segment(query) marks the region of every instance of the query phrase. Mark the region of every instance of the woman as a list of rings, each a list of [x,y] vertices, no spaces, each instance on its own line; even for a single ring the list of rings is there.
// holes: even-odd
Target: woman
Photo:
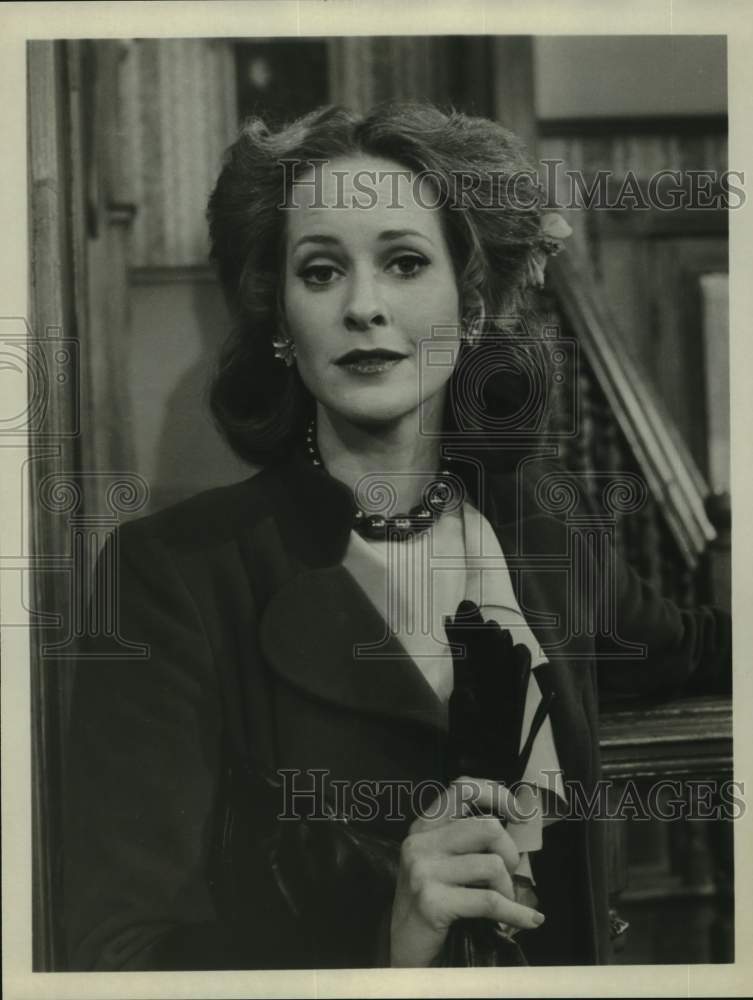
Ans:
[[[608,960],[604,833],[598,821],[557,818],[567,780],[591,791],[599,775],[595,659],[602,650],[592,636],[563,631],[571,583],[540,565],[563,550],[566,526],[541,508],[539,487],[548,473],[535,446],[513,447],[516,414],[531,411],[504,372],[483,398],[494,412],[474,404],[474,378],[507,342],[493,318],[518,312],[556,242],[543,226],[535,187],[518,140],[491,122],[416,104],[379,108],[364,119],[336,107],[317,111],[275,133],[252,120],[231,148],[209,206],[212,253],[236,323],[213,388],[214,416],[237,453],[265,468],[246,482],[210,492],[122,528],[119,539],[119,635],[146,651],[81,657],[74,698],[66,833],[66,907],[72,969],[272,968],[463,963],[491,927],[500,950],[484,960],[577,964]],[[618,567],[616,635],[648,651],[604,679],[640,691],[724,683],[725,623],[715,611],[681,612]]]

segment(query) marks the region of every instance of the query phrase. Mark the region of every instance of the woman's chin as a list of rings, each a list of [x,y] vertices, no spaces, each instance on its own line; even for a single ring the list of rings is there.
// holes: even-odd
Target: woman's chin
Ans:
[[[345,410],[339,409],[337,415],[340,420],[344,420],[355,426],[369,429],[386,428],[398,426],[403,420],[409,420],[414,412],[415,408],[408,410],[391,407]]]
[[[349,387],[344,391],[327,393],[328,398],[319,398],[319,402],[329,413],[333,422],[346,421],[352,425],[366,428],[395,427],[403,423],[418,430],[419,426],[432,431],[435,417],[440,424],[444,400],[444,385],[432,386],[432,392],[420,394],[415,381],[411,379],[407,384],[387,386],[365,386],[354,391]]]
[[[417,399],[403,400],[392,398],[380,398],[380,394],[368,394],[372,397],[368,399],[362,398],[356,400],[338,399],[335,405],[325,404],[326,408],[339,420],[344,420],[357,426],[370,427],[385,426],[398,424],[404,420],[410,420],[416,413],[420,404]]]

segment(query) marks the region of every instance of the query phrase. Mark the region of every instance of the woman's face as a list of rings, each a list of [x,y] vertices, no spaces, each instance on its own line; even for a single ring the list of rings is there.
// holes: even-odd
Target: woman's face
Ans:
[[[439,207],[430,207],[435,199],[424,183],[416,195],[403,167],[392,160],[356,155],[333,160],[321,167],[321,188],[312,187],[313,171],[294,187],[287,215],[284,288],[284,310],[287,329],[296,346],[296,360],[302,380],[317,401],[334,416],[362,426],[396,422],[420,409],[441,415],[446,385],[456,362],[459,343],[459,297],[450,253],[442,229]],[[436,350],[426,350],[434,328],[445,328],[435,333]]]

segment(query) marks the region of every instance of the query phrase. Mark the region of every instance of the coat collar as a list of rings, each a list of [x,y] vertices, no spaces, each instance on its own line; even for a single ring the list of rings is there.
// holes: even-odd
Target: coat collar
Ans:
[[[304,566],[311,569],[337,565],[343,558],[356,509],[356,505],[351,490],[321,468],[315,467],[303,450],[298,450],[286,461],[274,467],[273,474],[278,484],[280,503],[280,515],[286,521],[285,528],[294,556]]]
[[[276,485],[280,516],[289,521],[286,531],[297,556],[309,567],[335,565],[342,560],[357,507],[350,489],[320,468],[313,465],[302,448],[270,470]],[[506,525],[511,531],[520,519],[520,506],[517,495],[518,466],[490,472],[483,451],[463,449],[450,445],[443,448],[443,456],[452,459],[454,472],[460,480],[469,499],[481,509],[493,525]]]

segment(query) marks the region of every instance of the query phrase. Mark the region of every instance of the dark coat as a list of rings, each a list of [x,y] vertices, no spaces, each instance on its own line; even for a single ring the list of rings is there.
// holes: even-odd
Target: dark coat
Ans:
[[[280,871],[280,769],[326,770],[330,779],[418,782],[441,779],[447,736],[435,694],[393,635],[368,659],[354,661],[354,646],[384,639],[384,621],[341,564],[354,511],[350,492],[299,456],[234,486],[208,491],[167,510],[123,526],[117,537],[119,639],[84,644],[75,683],[65,797],[65,919],[71,969],[205,969],[367,966],[386,961],[383,945],[391,899],[366,868],[348,868],[335,847],[314,871]],[[670,691],[682,685],[725,687],[729,646],[729,623],[715,611],[680,612],[623,567],[615,566],[616,627],[622,641],[645,644],[647,654],[628,661],[611,659],[606,643],[568,625],[568,615],[596,564],[596,546],[583,545],[575,577],[567,523],[537,508],[533,467],[524,475],[487,475],[472,497],[493,525],[509,563],[519,603],[552,665],[554,735],[564,776],[591,789],[599,777],[597,655],[601,681],[639,691]],[[545,926],[520,938],[532,962],[586,964],[609,960],[604,823],[561,821],[546,829],[544,850],[532,858]],[[397,848],[412,818],[389,822],[379,816],[365,826]],[[303,909],[286,889],[291,879],[326,879]],[[298,842],[290,856],[304,864]]]

